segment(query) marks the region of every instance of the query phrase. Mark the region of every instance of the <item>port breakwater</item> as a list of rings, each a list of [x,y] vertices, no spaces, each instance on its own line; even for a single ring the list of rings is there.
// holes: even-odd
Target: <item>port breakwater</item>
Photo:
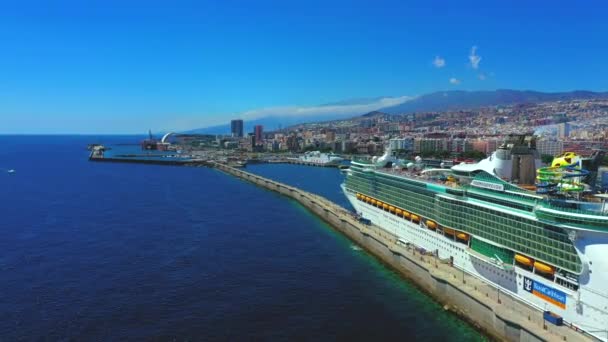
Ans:
[[[498,340],[513,341],[578,341],[593,340],[593,338],[567,326],[555,326],[545,322],[541,311],[533,308],[506,293],[502,292],[482,281],[426,253],[421,253],[412,246],[401,243],[398,237],[377,226],[361,223],[345,209],[321,196],[241,170],[219,163],[210,163],[217,169],[266,189],[282,194],[298,202],[386,264],[397,271],[450,310],[454,312],[488,335]]]

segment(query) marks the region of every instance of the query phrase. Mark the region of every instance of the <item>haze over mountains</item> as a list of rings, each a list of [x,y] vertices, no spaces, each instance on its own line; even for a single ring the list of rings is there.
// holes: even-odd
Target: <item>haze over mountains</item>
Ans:
[[[281,108],[277,108],[267,111],[269,115],[249,120],[245,117],[245,131],[250,133],[255,125],[263,125],[265,132],[302,123],[344,119],[365,114],[372,111],[379,111],[390,114],[398,114],[420,112],[472,109],[487,106],[520,104],[525,103],[536,103],[550,101],[582,99],[608,99],[608,92],[596,92],[579,90],[575,91],[550,93],[526,90],[522,91],[518,90],[499,89],[494,91],[463,91],[457,90],[436,92],[416,97],[391,97],[347,100],[318,106],[299,109],[294,112],[294,107],[285,107],[285,114],[281,115]],[[225,123],[227,124],[192,130],[188,133],[215,134],[228,134],[230,130],[230,122]],[[300,111],[303,115],[297,115]],[[265,114],[262,110],[260,115]]]
[[[486,106],[507,105],[526,103],[536,103],[550,101],[582,99],[587,99],[608,98],[608,92],[575,91],[567,92],[548,93],[525,90],[525,91],[501,89],[493,91],[448,91],[436,92],[414,98],[411,100],[398,105],[379,109],[381,111],[390,114],[412,113],[426,111],[439,111],[469,109],[473,109]]]
[[[271,107],[252,110],[237,114],[233,117],[227,120],[225,124],[200,129],[196,129],[189,132],[212,134],[227,134],[230,130],[229,120],[239,118],[244,120],[244,128],[245,132],[252,132],[254,125],[263,125],[265,131],[274,130],[280,127],[286,127],[301,123],[345,119],[382,108],[394,106],[413,99],[405,95],[400,97],[387,97],[363,98],[353,99],[313,106],[295,106]]]

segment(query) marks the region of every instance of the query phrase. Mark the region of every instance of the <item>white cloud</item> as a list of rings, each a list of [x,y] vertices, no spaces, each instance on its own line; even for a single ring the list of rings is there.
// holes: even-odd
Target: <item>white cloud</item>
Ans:
[[[433,65],[437,68],[441,68],[445,66],[446,64],[446,63],[445,59],[440,57],[441,56],[436,56],[434,60],[433,61]]]
[[[413,98],[405,95],[400,97],[388,97],[376,99],[370,102],[361,104],[357,104],[309,106],[284,106],[255,109],[243,112],[240,116],[244,119],[255,119],[276,116],[282,117],[301,116],[313,116],[329,114],[354,114],[352,115],[362,114],[379,109],[396,105],[403,103]]]
[[[458,85],[462,82],[461,81],[453,77],[449,79],[449,82],[454,85]]]
[[[483,81],[487,79],[487,77],[484,73],[480,73],[478,76],[479,80],[482,80]]]
[[[182,131],[202,127],[206,127],[224,124],[235,118],[240,118],[246,120],[252,120],[270,117],[311,117],[327,115],[329,116],[338,115],[359,115],[384,108],[404,103],[415,98],[408,96],[402,96],[398,97],[386,97],[374,99],[367,101],[359,101],[355,104],[333,104],[314,106],[279,106],[248,110],[240,113],[222,114],[216,114],[203,117],[199,115],[174,117],[171,122],[164,125],[165,130],[169,130]]]
[[[470,64],[473,69],[478,69],[479,65],[480,62],[482,58],[481,57],[477,55],[477,46],[473,46],[471,49],[469,56],[469,58]]]

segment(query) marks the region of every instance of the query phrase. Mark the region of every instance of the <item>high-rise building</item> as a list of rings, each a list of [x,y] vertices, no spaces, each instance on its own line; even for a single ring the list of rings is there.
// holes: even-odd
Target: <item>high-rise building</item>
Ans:
[[[569,137],[570,133],[570,124],[566,122],[567,123],[562,123],[558,124],[558,137],[562,139],[565,138]]]
[[[261,125],[256,125],[254,128],[254,133],[256,144],[261,144],[263,141],[263,126]]]
[[[411,152],[414,148],[414,139],[412,138],[394,138],[389,140],[389,142],[391,149],[395,151],[400,150],[406,150]]]
[[[237,119],[231,121],[231,135],[234,137],[243,137],[243,120],[239,119]]]

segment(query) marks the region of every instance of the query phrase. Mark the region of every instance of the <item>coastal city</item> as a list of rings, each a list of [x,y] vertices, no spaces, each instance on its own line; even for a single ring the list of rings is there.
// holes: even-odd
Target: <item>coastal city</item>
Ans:
[[[245,152],[289,152],[320,151],[351,155],[355,154],[370,155],[381,154],[389,143],[394,151],[426,156],[456,157],[465,156],[486,156],[495,151],[509,134],[529,133],[537,136],[536,147],[541,155],[556,156],[567,150],[588,156],[595,149],[608,147],[608,100],[574,100],[543,103],[486,107],[474,110],[431,112],[395,115],[373,112],[345,120],[301,124],[278,130],[265,131],[265,127],[256,124],[252,132],[244,132],[244,120],[236,119],[231,121],[231,131],[221,135],[202,135],[176,134],[180,144],[195,147],[214,147]]]
[[[0,207],[3,211],[0,233],[0,341],[277,341],[608,342],[608,51],[602,43],[608,34],[608,2],[390,1],[142,1],[59,1],[28,3],[16,1],[0,3],[3,49],[0,55]]]
[[[331,155],[345,159],[368,158],[382,155],[388,146],[395,157],[412,160],[419,156],[431,163],[443,162],[447,165],[477,161],[491,155],[512,135],[526,134],[535,138],[535,147],[543,163],[550,163],[554,157],[569,152],[588,157],[596,151],[608,149],[608,99],[587,99],[485,107],[479,109],[405,114],[388,114],[376,111],[348,119],[322,122],[304,123],[285,128],[268,131],[261,125],[254,125],[252,132],[245,132],[243,119],[231,119],[230,131],[223,134],[166,133],[162,138],[156,138],[150,133],[149,137],[141,142],[141,151],[180,151],[175,157],[194,159],[200,161],[219,161],[242,167],[248,163],[273,162],[310,162],[312,152],[323,157]],[[600,167],[597,180],[602,189],[608,189],[608,169]]]
[[[198,166],[209,167],[293,199],[389,264],[395,260],[386,256],[387,251],[400,256],[395,266],[409,277],[425,279],[431,273],[436,280],[417,280],[431,289],[439,286],[437,282],[451,284],[434,297],[455,307],[471,306],[471,302],[481,302],[492,310],[475,309],[459,314],[476,319],[488,315],[502,316],[505,310],[517,313],[516,317],[503,319],[500,327],[486,322],[485,331],[499,339],[514,333],[523,341],[530,332],[543,335],[539,340],[567,340],[601,336],[586,326],[579,307],[591,308],[596,288],[603,286],[601,275],[595,275],[592,281],[585,279],[591,272],[579,254],[582,248],[595,264],[601,264],[602,251],[587,248],[597,239],[595,229],[607,225],[608,169],[601,166],[608,146],[608,99],[576,99],[572,100],[483,107],[469,110],[392,114],[376,111],[344,120],[304,123],[266,133],[262,125],[254,125],[251,133],[245,133],[243,119],[231,119],[229,133],[212,135],[167,132],[159,140],[152,135],[140,142],[138,152],[123,155],[101,144],[89,145],[91,161]],[[340,187],[353,209],[347,210],[313,193],[245,170],[248,164],[268,164],[269,169],[284,164],[339,168],[345,179]],[[541,321],[534,322],[534,307],[546,306]],[[449,293],[466,290],[468,295],[462,300],[452,299]],[[521,324],[517,332],[502,328],[502,324]],[[497,289],[496,297],[491,297],[486,287],[487,282]],[[605,313],[598,311],[591,315],[591,320],[601,320]],[[425,263],[435,264],[435,270],[417,271],[425,268]],[[371,240],[361,239],[362,234],[375,237]],[[500,292],[510,293],[515,300],[509,298]]]

